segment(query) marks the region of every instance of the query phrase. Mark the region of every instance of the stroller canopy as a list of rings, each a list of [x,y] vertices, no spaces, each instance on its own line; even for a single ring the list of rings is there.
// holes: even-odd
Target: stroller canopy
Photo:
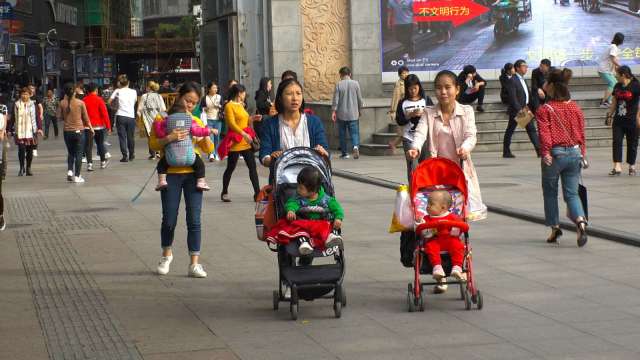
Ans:
[[[466,200],[468,193],[465,176],[461,167],[453,161],[446,158],[437,157],[428,159],[419,164],[412,175],[411,188],[411,197],[415,198],[417,192],[424,188],[428,188],[440,185],[453,187],[459,190]]]

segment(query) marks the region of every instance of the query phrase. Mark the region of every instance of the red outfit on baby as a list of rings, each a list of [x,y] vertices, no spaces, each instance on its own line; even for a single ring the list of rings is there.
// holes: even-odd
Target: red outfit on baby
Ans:
[[[424,250],[432,266],[441,265],[440,251],[447,251],[451,257],[452,266],[458,266],[462,267],[464,258],[464,244],[459,237],[462,232],[467,232],[469,228],[468,224],[463,221],[455,214],[447,212],[439,216],[426,215],[422,224],[418,225],[416,232],[419,236],[423,236],[424,231],[426,239]]]

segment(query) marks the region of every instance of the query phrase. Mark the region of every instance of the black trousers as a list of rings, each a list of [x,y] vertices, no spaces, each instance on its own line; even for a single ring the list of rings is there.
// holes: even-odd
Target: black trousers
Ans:
[[[194,175],[196,179],[205,178],[205,166],[204,162],[200,156],[200,155],[196,154],[196,158],[194,163],[192,167],[194,171]],[[158,174],[166,174],[168,170],[169,166],[168,162],[164,156],[158,161],[157,168],[156,166]]]
[[[30,170],[31,166],[33,158],[33,151],[36,149],[36,145],[18,145],[18,154],[20,169],[25,169],[25,159],[26,161],[26,168]]]
[[[68,164],[68,170],[73,171],[75,176],[80,176],[80,174],[82,163],[82,156],[84,144],[83,137],[84,139],[83,132],[79,131],[65,131],[63,135],[68,152],[67,162]]]
[[[478,102],[478,106],[482,106],[484,101],[485,93],[485,86],[481,86],[479,90],[477,92],[469,94],[465,93],[462,93],[459,100],[461,104],[471,104],[477,100]]]
[[[116,120],[119,142],[121,152],[124,157],[130,158],[134,156],[135,152],[135,129],[136,125],[135,120],[136,119],[123,116],[116,116]]]
[[[613,142],[612,141],[613,159],[614,162],[622,162],[622,156],[623,140],[626,136],[627,149],[626,153],[627,163],[630,165],[635,165],[637,155],[638,139],[638,130],[636,126],[626,127],[618,126],[614,125],[612,128],[612,132]]]
[[[85,129],[84,134],[84,154],[87,160],[88,165],[93,163],[93,146],[94,140],[96,145],[98,154],[100,158],[101,162],[106,161],[106,156],[105,158],[106,150],[104,144],[107,129],[94,130],[95,132],[92,136],[91,132],[87,129]]]
[[[50,125],[53,125],[54,133],[55,137],[58,137],[59,130],[58,125],[58,121],[56,117],[51,115],[45,114],[44,117],[45,120],[44,125],[44,133],[45,137],[49,137],[49,131]]]
[[[510,114],[507,128],[506,128],[503,140],[503,154],[507,154],[511,153],[510,147],[513,134],[517,126],[516,115],[512,115]],[[536,128],[534,124],[536,119],[532,119],[526,127],[527,134],[536,151],[539,152],[540,145]]]
[[[243,151],[233,151],[229,153],[227,161],[227,167],[223,175],[223,187],[222,194],[228,194],[228,189],[232,175],[237,165],[238,160],[240,156],[242,156],[248,168],[249,172],[250,179],[254,190],[254,195],[258,194],[260,190],[259,185],[259,179],[258,177],[256,163],[253,151],[252,149],[248,149]]]

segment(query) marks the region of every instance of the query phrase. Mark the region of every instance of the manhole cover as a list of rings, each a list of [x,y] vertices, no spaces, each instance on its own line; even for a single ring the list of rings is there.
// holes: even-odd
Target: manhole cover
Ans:
[[[500,167],[507,166],[507,164],[501,163],[493,163],[475,164],[474,162],[474,166],[477,167]]]
[[[480,184],[480,188],[494,188],[509,187],[513,187],[518,186],[521,184],[513,183],[501,183],[497,182],[491,183],[492,182],[487,183],[481,182]]]

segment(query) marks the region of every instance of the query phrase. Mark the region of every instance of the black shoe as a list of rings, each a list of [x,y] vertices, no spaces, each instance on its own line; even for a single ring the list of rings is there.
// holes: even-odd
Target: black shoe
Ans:
[[[125,156],[123,156],[120,160],[120,162],[127,162],[130,160]]]
[[[510,153],[503,153],[503,156],[501,157],[506,158],[515,158],[515,155],[509,152]]]
[[[222,195],[221,193],[221,201],[226,202],[231,202],[231,200],[228,195],[223,193]]]
[[[129,161],[133,161],[135,158],[135,156],[134,155],[130,155],[129,157]]]
[[[577,225],[577,245],[580,247],[584,247],[582,246],[586,245],[588,239],[586,230],[588,225],[586,221],[582,220],[579,220],[576,225]]]
[[[25,170],[24,168],[20,168],[19,171],[18,176],[24,176],[25,174]]]
[[[477,111],[482,113],[486,111],[485,110],[482,105],[478,105],[476,108]]]
[[[562,230],[558,227],[552,227],[552,231],[551,234],[546,241],[548,242],[546,243],[557,243],[559,238],[563,235],[563,234]]]
[[[33,176],[33,173],[32,173],[30,168],[27,168],[26,171],[26,176]]]

